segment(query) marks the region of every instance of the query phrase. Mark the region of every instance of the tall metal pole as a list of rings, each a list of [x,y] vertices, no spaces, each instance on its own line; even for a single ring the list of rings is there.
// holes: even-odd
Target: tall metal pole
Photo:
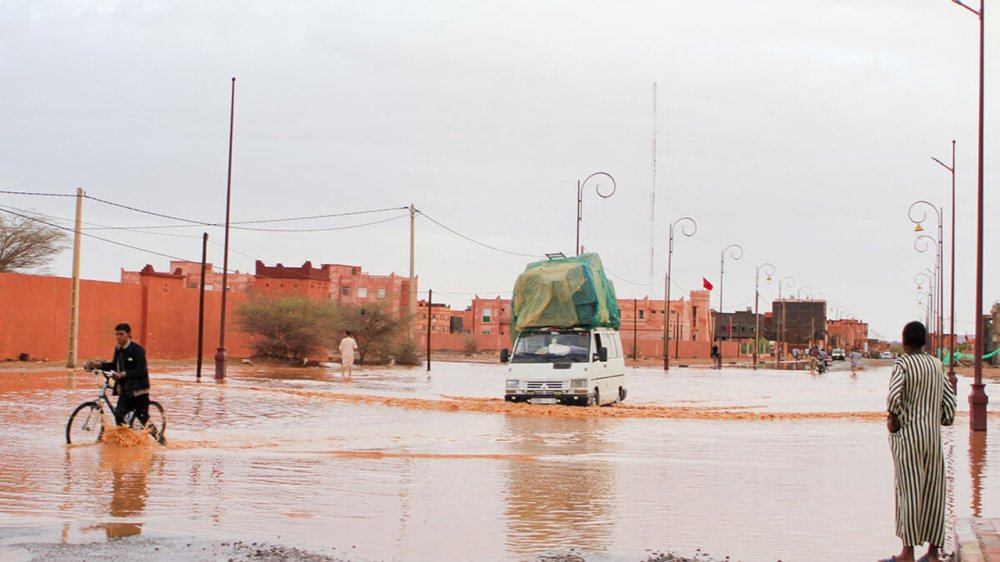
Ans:
[[[774,266],[768,262],[757,267],[755,273],[755,303],[754,307],[755,323],[754,339],[753,360],[753,367],[755,371],[757,368],[759,341],[759,314],[758,310],[759,304],[759,273],[763,268],[768,276],[768,280],[775,274]]]
[[[582,251],[580,243],[580,224],[582,220],[583,194],[583,190],[589,180],[597,176],[605,176],[611,180],[612,188],[610,192],[606,195],[600,191],[600,184],[595,184],[595,192],[602,198],[609,198],[616,192],[616,183],[613,177],[608,172],[595,172],[583,180],[578,182],[577,189],[577,209],[576,232],[576,245],[575,247],[576,255],[579,255]]]
[[[222,294],[221,301],[219,346],[215,358],[215,379],[221,379],[225,378],[227,370],[225,340],[226,310],[228,287],[228,254],[229,240],[232,164],[235,97],[235,76],[232,80],[231,105],[231,116],[229,140],[229,150],[227,180],[226,215],[223,266]]]
[[[944,336],[945,338],[944,327],[944,285],[943,244],[943,225],[941,220],[938,224],[938,263],[937,263],[939,279],[938,290],[938,327],[939,339],[937,356],[943,359]],[[943,208],[939,208],[939,216],[943,217]]]
[[[79,309],[80,263],[81,237],[83,189],[77,188],[75,225],[74,234],[74,247],[71,286],[71,300],[68,353],[67,368],[76,368],[78,353]]]
[[[955,371],[955,342],[954,315],[955,281],[956,207],[956,141],[952,140],[951,167],[935,157],[930,158],[950,172],[951,176],[951,243],[950,306],[949,351],[949,363],[948,374],[953,390],[957,390],[957,377]]]
[[[957,390],[957,377],[955,371],[955,362],[954,358],[955,352],[954,307],[955,299],[955,214],[956,210],[955,191],[955,173],[956,168],[955,151],[956,140],[953,140],[952,147],[952,165],[951,169],[952,183],[952,203],[951,207],[952,215],[951,226],[952,230],[951,237],[951,270],[950,293],[950,322],[949,377],[953,390]]]
[[[697,231],[697,224],[692,218],[685,216],[676,220],[669,225],[668,252],[668,265],[665,280],[664,332],[664,370],[669,372],[669,332],[670,310],[670,287],[672,279],[671,275],[672,271],[672,258],[674,242],[674,229],[677,225],[681,225],[681,232],[684,236],[689,237],[693,236]],[[679,333],[680,327],[679,320],[678,318],[677,330]],[[675,333],[675,339],[679,339],[679,334]],[[690,232],[687,230],[690,226]]]
[[[633,360],[637,360],[637,299],[633,298]]]
[[[984,152],[984,51],[985,25],[985,0],[981,0],[979,13],[980,23],[979,74],[978,158],[977,203],[977,258],[975,323],[976,329],[974,374],[975,378],[969,400],[971,413],[970,418],[970,426],[973,431],[986,431],[988,397],[985,393],[982,377],[985,330],[983,326],[983,278],[984,186],[983,182]]]
[[[743,248],[738,244],[731,244],[722,250],[720,260],[719,297],[719,314],[716,316],[720,318],[724,310],[723,291],[724,271],[725,257],[728,250],[732,258],[737,261],[743,257]],[[719,347],[717,361],[717,368],[722,368],[722,352],[723,346],[722,335],[719,336]],[[718,322],[714,327],[714,331],[718,332]]]
[[[199,295],[199,305],[198,328],[196,379],[200,380],[201,376],[203,361],[203,344],[204,322],[204,308],[205,286],[206,267],[207,257],[207,248],[208,234],[206,231],[203,235],[203,247],[200,276]]]
[[[778,344],[777,357],[778,361],[777,366],[780,370],[783,357],[785,322],[785,317],[786,303],[782,298],[782,288],[787,280],[789,289],[794,286],[795,282],[791,276],[785,276],[779,282],[779,296],[778,301],[781,305],[782,311],[780,324],[776,336],[778,339]]]
[[[663,350],[664,370],[669,372],[669,346],[670,298],[670,282],[671,268],[672,240],[672,234],[671,234],[668,251],[668,268],[665,277],[664,323],[663,344]]]
[[[428,300],[427,304],[428,312],[427,335],[426,349],[427,357],[427,371],[431,371],[431,340],[433,311],[432,310],[432,290],[428,290]],[[474,333],[472,337],[476,337]]]

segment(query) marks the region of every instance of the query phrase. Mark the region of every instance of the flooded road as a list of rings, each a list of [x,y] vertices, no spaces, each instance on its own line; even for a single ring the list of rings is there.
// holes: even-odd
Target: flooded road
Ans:
[[[354,560],[529,560],[574,549],[587,560],[643,560],[654,550],[692,555],[699,549],[721,560],[870,560],[899,551],[893,532],[892,472],[883,415],[889,368],[871,368],[854,376],[842,369],[815,376],[805,372],[690,369],[629,369],[627,403],[606,409],[508,404],[501,400],[505,366],[438,362],[432,369],[365,369],[343,382],[335,369],[279,369],[234,365],[226,382],[195,382],[190,372],[153,372],[153,398],[165,406],[168,418],[167,447],[65,446],[65,422],[74,405],[97,396],[97,382],[88,373],[0,371],[0,551],[21,543],[90,543],[125,538],[266,542]],[[953,516],[995,516],[1000,494],[1000,469],[996,456],[1000,414],[991,403],[990,430],[986,436],[968,432],[968,379],[959,377],[959,419],[945,433]]]

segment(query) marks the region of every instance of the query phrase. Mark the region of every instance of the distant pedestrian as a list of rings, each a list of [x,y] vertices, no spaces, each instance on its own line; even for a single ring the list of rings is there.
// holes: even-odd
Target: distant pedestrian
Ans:
[[[856,347],[851,354],[850,361],[852,374],[856,373],[856,372],[861,365],[862,356],[859,350]]]
[[[939,562],[939,550],[945,542],[945,505],[946,495],[945,464],[941,440],[941,426],[953,424],[956,407],[956,398],[940,360],[922,351],[926,341],[926,328],[919,322],[911,322],[904,327],[902,335],[904,354],[896,359],[892,372],[887,400],[889,440],[894,466],[896,535],[903,541],[901,554],[888,559],[903,562],[914,562],[914,546],[929,543],[926,559],[930,562]]]
[[[350,378],[352,375],[352,369],[354,360],[354,356],[358,346],[350,331],[345,331],[345,337],[340,341],[339,348],[341,355],[342,373],[342,377]]]

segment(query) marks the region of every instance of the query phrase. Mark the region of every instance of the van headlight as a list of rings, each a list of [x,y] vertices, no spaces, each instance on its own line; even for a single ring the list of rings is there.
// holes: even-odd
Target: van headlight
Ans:
[[[571,379],[571,388],[587,388],[587,379]]]
[[[506,388],[517,388],[519,385],[519,380],[515,379],[507,379],[506,382]]]

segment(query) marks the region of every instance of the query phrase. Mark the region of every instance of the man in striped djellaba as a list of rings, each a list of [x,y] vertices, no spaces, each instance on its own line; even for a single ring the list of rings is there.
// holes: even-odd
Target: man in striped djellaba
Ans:
[[[901,562],[914,562],[914,547],[929,542],[927,554],[920,561],[937,562],[945,539],[945,505],[946,497],[945,464],[941,440],[941,427],[953,424],[956,407],[956,397],[940,360],[923,351],[926,341],[926,328],[919,322],[910,322],[904,327],[902,335],[904,354],[895,360],[887,399],[889,439],[894,466],[896,533],[903,545],[901,553],[889,559]]]

